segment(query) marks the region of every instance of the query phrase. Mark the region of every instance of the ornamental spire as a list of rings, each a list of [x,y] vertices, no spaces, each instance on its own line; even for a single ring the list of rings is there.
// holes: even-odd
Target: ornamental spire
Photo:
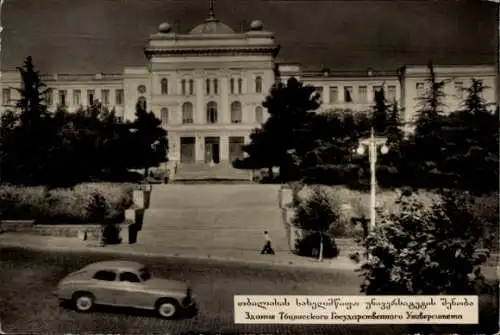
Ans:
[[[208,16],[206,20],[207,22],[211,21],[215,21],[216,20],[215,15],[214,6],[214,2],[213,0],[209,0],[209,9]]]

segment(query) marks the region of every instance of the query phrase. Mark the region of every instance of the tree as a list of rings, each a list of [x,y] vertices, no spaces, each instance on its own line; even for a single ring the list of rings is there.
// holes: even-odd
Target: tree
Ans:
[[[495,114],[488,110],[488,106],[483,93],[486,88],[480,80],[472,79],[472,85],[465,89],[467,95],[460,110],[450,114],[446,121],[446,158],[443,164],[443,170],[456,176],[455,185],[461,188],[480,192],[496,190],[498,183],[498,148],[499,120]]]
[[[319,262],[323,260],[324,239],[332,224],[338,221],[339,217],[339,210],[329,199],[328,195],[322,187],[316,185],[312,189],[312,194],[310,198],[299,203],[295,212],[294,223],[302,229],[314,231],[315,233],[319,234],[319,251],[318,256]]]
[[[413,175],[413,178],[419,186],[429,187],[435,185],[449,177],[440,170],[444,156],[443,152],[446,142],[443,126],[444,102],[445,95],[444,91],[445,81],[438,81],[432,62],[429,62],[429,76],[426,81],[427,85],[425,93],[417,98],[418,103],[417,116],[415,131],[413,138],[413,145],[407,157],[411,157],[411,161],[408,165],[410,171],[407,171],[407,175]]]
[[[385,92],[383,88],[374,92],[374,96],[375,95],[374,99],[375,103],[373,107],[373,114],[372,121],[374,130],[376,135],[385,135],[388,124],[388,111],[389,107],[386,100]]]
[[[158,166],[159,164],[168,160],[167,155],[168,148],[167,131],[161,127],[161,121],[155,116],[153,112],[147,112],[145,103],[142,101],[137,101],[135,117],[129,128],[132,133],[131,140],[131,146],[133,149],[130,154],[131,158],[130,163],[132,167],[144,169],[145,178],[148,176],[148,172],[151,167]]]
[[[301,160],[308,151],[314,146],[311,139],[312,130],[309,126],[314,116],[314,112],[320,105],[319,96],[313,86],[305,86],[294,78],[290,78],[286,84],[282,83],[275,84],[263,104],[270,116],[262,127],[253,131],[250,137],[251,142],[242,149],[249,155],[241,162],[235,162],[235,167],[246,166],[253,168],[268,168],[272,175],[272,167],[276,166],[280,167],[280,176],[286,178],[292,178],[294,167],[291,151]]]
[[[2,136],[1,151],[2,159],[1,163],[2,180],[15,184],[35,184],[42,183],[49,178],[50,174],[46,170],[45,162],[52,149],[54,137],[52,130],[50,114],[44,102],[44,95],[49,93],[40,79],[39,73],[36,71],[31,57],[27,57],[23,66],[17,68],[21,77],[21,88],[17,88],[21,98],[16,102],[16,109],[8,112],[2,118]]]
[[[484,277],[481,272],[481,266],[486,260],[489,253],[488,249],[492,246],[485,229],[487,225],[482,218],[472,214],[473,199],[464,192],[442,191],[440,199],[435,199],[430,207],[425,205],[416,195],[403,196],[390,212],[379,213],[380,220],[376,229],[361,244],[373,258],[369,261],[364,262],[359,270],[363,282],[361,291],[369,295],[377,294],[388,295],[397,294],[401,295],[476,294],[484,282]]]

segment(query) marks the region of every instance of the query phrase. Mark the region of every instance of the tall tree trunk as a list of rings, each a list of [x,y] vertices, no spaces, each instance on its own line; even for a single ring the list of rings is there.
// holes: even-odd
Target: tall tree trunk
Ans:
[[[149,167],[145,167],[144,172],[145,179],[147,180],[149,176],[148,175],[149,171]]]
[[[269,168],[268,166],[268,174],[270,179],[273,179],[274,177],[272,167],[271,165]]]
[[[318,261],[321,262],[322,262],[323,258],[323,249],[324,245],[323,240],[323,232],[320,232],[320,243],[319,250]]]

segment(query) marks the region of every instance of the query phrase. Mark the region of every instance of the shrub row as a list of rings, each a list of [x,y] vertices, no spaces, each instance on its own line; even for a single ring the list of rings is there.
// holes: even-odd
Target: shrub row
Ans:
[[[88,183],[78,185],[72,188],[62,189],[47,189],[43,187],[24,187],[4,185],[0,187],[0,218],[4,220],[28,220],[35,219],[37,223],[64,224],[118,222],[123,220],[125,210],[131,206],[133,201],[133,185],[108,183]]]
[[[359,224],[353,224],[352,218],[364,218],[369,219],[370,215],[370,193],[339,186],[305,186],[299,193],[299,200],[307,203],[311,196],[313,187],[320,187],[328,199],[326,199],[332,209],[338,212],[338,220],[331,225],[330,232],[334,237],[349,237],[356,238],[362,236],[363,230]],[[494,235],[496,241],[498,238],[498,193],[492,193],[492,194],[475,197],[473,205],[470,210],[475,217],[479,217],[486,221],[490,226],[490,234]],[[377,197],[377,211],[396,213],[400,210],[396,203],[400,196],[402,191],[398,190],[383,190],[378,190]],[[421,203],[425,206],[430,206],[441,198],[437,193],[430,191],[417,191],[412,195]]]

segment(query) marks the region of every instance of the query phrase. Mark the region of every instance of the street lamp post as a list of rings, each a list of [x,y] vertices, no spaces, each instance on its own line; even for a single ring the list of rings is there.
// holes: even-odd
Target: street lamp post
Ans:
[[[360,155],[365,155],[367,152],[366,148],[368,148],[368,155],[370,166],[370,230],[371,231],[375,228],[376,224],[376,189],[377,185],[376,174],[376,166],[378,155],[378,151],[380,147],[380,154],[388,154],[389,148],[387,145],[387,138],[375,136],[373,126],[370,131],[370,137],[362,139],[359,142],[358,149],[357,147],[356,152]]]

